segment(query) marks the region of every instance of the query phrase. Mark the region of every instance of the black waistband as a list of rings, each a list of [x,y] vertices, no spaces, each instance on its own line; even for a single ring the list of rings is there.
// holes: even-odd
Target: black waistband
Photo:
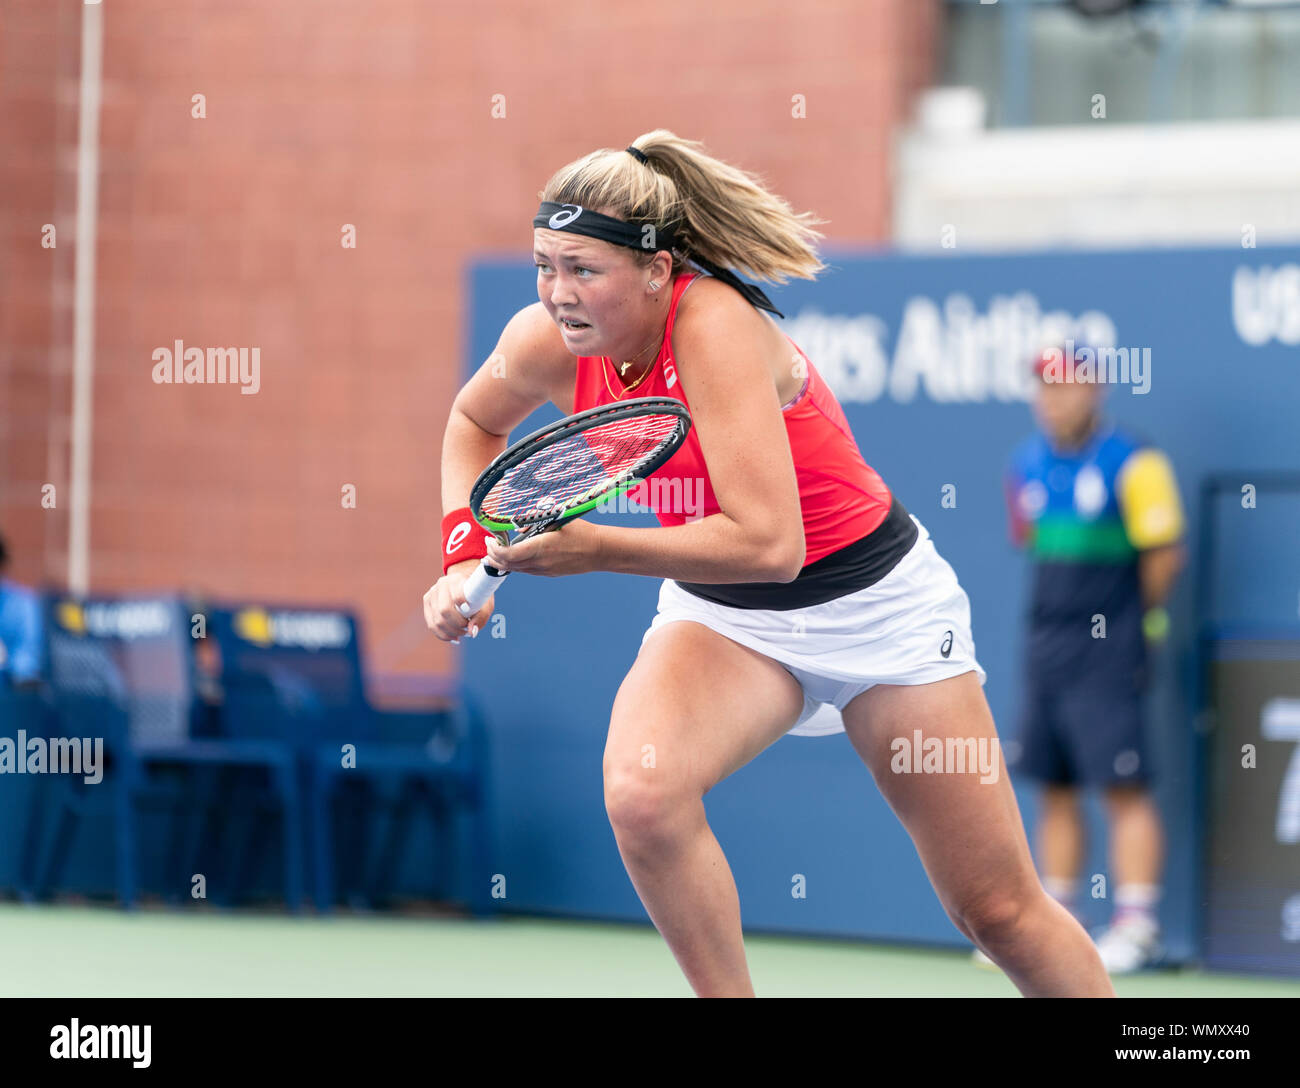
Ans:
[[[733,607],[751,609],[788,610],[820,604],[873,585],[890,572],[915,543],[919,535],[918,527],[895,495],[885,520],[868,535],[804,567],[793,582],[702,584],[677,581],[679,587],[697,597]]]

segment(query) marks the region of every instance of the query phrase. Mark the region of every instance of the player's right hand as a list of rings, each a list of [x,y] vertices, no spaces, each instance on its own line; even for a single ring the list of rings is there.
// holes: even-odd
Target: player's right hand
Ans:
[[[462,585],[480,564],[480,559],[472,559],[453,565],[442,578],[427,591],[423,599],[424,614],[427,626],[441,640],[457,645],[462,636],[475,637],[491,616],[495,597],[490,598],[478,612],[468,617],[462,613],[461,606],[467,604]]]

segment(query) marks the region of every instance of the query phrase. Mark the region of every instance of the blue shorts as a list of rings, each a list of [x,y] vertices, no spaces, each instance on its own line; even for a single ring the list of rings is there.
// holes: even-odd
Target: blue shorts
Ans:
[[[1017,740],[1006,754],[1010,771],[1045,784],[1096,787],[1151,783],[1151,769],[1146,741],[1142,690],[1134,685],[1091,679],[1052,685],[1031,681],[1026,690]]]

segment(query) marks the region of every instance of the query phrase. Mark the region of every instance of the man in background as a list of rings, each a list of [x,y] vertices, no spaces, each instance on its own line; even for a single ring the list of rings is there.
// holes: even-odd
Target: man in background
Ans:
[[[0,687],[9,686],[19,688],[36,686],[40,678],[41,664],[41,613],[39,600],[36,593],[6,577],[9,557],[5,540],[0,535]]]
[[[1157,912],[1165,844],[1161,819],[1149,789],[1152,777],[1143,708],[1147,680],[1147,644],[1163,641],[1169,623],[1163,606],[1183,565],[1184,518],[1174,473],[1164,453],[1102,417],[1105,386],[1095,352],[1068,343],[1046,350],[1034,363],[1037,382],[1033,407],[1040,429],[1015,450],[1005,481],[1012,537],[1033,559],[1033,576],[1025,652],[1025,685],[1019,750],[1014,769],[1044,786],[1036,850],[1046,891],[1076,913],[1085,851],[1080,789],[1093,787],[1103,792],[1109,831],[1110,889],[1115,904],[1110,925],[1096,940],[1104,963],[1111,973],[1135,972],[1161,955]]]

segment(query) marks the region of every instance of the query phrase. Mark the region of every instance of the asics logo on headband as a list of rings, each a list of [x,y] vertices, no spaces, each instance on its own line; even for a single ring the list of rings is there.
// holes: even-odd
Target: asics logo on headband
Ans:
[[[583,208],[577,205],[565,204],[562,210],[550,216],[548,226],[552,229],[560,229],[575,220],[582,214]]]

